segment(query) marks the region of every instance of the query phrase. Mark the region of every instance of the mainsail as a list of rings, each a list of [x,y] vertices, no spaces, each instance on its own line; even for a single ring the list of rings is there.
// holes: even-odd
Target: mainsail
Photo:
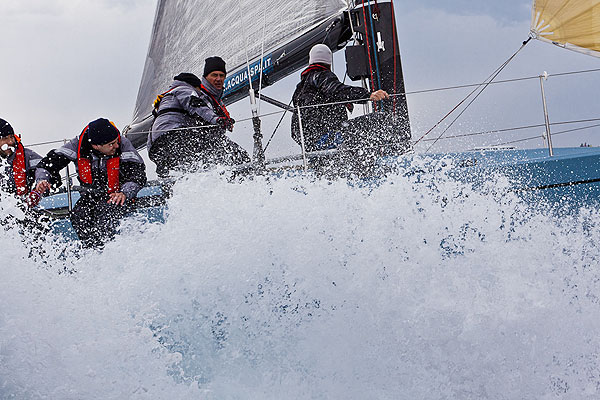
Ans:
[[[315,28],[342,14],[348,7],[346,0],[304,0],[300,2],[292,2],[288,0],[236,0],[232,1],[214,0],[159,0],[149,49],[134,112],[133,126],[138,125],[150,117],[154,97],[168,86],[174,76],[181,72],[191,72],[201,75],[205,58],[216,55],[221,57],[227,62],[228,78],[225,84],[225,101],[231,103],[245,89],[243,96],[247,94],[248,74],[254,81],[260,74],[261,63],[266,74],[291,52],[275,52]],[[146,138],[131,138],[135,142],[143,143]],[[268,83],[275,81],[272,76]],[[251,68],[246,67],[249,60]]]
[[[534,0],[532,10],[531,33],[535,38],[572,50],[595,56],[600,58],[600,0]]]

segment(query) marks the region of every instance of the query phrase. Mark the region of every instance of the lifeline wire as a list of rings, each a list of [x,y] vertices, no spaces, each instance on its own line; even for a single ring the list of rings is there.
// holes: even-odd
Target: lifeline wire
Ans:
[[[539,79],[539,76],[529,76],[527,77],[516,78],[484,83],[480,83],[460,85],[414,91],[395,94],[391,94],[390,97],[396,97],[450,90],[474,87],[480,87],[484,85],[490,85],[514,82],[536,79]],[[600,69],[594,69],[548,74],[549,77],[556,77],[595,72],[600,72]],[[40,142],[28,145],[28,147],[32,147],[60,143],[64,143],[64,138],[59,140]],[[301,109],[340,104],[345,104],[349,101],[341,101],[337,102],[325,103],[315,105],[301,106]],[[274,115],[287,113],[287,110],[280,110],[259,115],[262,117],[266,117]],[[127,133],[124,134],[125,137],[151,133],[152,130]],[[216,127],[219,125],[206,125],[192,128],[193,129],[207,129]],[[154,132],[161,132],[181,130],[187,130],[191,128],[177,128],[179,129],[159,130]],[[237,122],[242,122],[251,121],[252,118],[237,119]],[[357,102],[366,102],[371,100],[368,98],[354,100]],[[428,141],[432,141],[436,139],[423,139],[426,134],[418,140]],[[528,127],[509,128],[511,130],[523,129]],[[595,121],[595,119],[583,120],[580,122],[591,121]],[[150,118],[150,115],[143,120]],[[572,122],[561,122],[564,123],[574,123]],[[561,123],[552,123],[552,125]],[[419,143],[416,140],[414,144]]]

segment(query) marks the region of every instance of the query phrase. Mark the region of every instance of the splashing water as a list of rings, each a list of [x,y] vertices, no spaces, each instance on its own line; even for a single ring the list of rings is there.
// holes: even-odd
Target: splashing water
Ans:
[[[0,398],[38,399],[204,398],[209,399],[415,399],[485,399],[598,398],[600,386],[600,349],[599,328],[600,277],[598,273],[600,216],[597,209],[584,209],[560,219],[543,208],[534,208],[502,190],[507,183],[500,176],[478,191],[438,175],[408,176],[396,173],[374,187],[299,177],[280,179],[257,178],[230,184],[217,173],[191,175],[175,184],[166,224],[149,224],[135,218],[124,221],[121,234],[101,252],[81,250],[48,235],[42,245],[44,257],[30,257],[30,249],[17,229],[0,230]],[[3,206],[3,217],[11,210]]]

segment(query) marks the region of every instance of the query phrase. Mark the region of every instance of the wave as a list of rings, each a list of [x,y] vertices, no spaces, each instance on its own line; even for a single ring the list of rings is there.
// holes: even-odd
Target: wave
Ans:
[[[533,206],[511,192],[503,176],[492,177],[477,189],[435,173],[410,174],[400,171],[379,182],[332,181],[303,176],[247,179],[233,183],[218,172],[185,176],[174,185],[164,225],[148,223],[138,216],[123,222],[120,235],[101,252],[81,249],[47,233],[35,249],[17,228],[0,230],[0,250],[3,261],[0,275],[0,398],[86,398],[327,399],[331,398],[430,399],[594,398],[600,386],[600,341],[597,336],[600,283],[598,272],[600,214],[592,207],[560,216],[543,206]],[[14,208],[2,206],[1,215],[6,217]]]

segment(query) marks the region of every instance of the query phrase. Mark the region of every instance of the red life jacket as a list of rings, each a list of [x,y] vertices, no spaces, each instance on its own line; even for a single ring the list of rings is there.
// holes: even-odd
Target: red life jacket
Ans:
[[[13,173],[13,177],[15,182],[16,190],[18,195],[24,195],[28,193],[29,189],[27,184],[26,169],[25,155],[24,148],[19,137],[14,135],[16,142],[15,156],[14,160],[12,164]]]
[[[91,185],[92,183],[92,176],[91,161],[89,158],[81,156],[81,149],[83,141],[89,127],[87,125],[80,136],[77,157],[79,180],[83,183]],[[106,164],[108,181],[108,194],[115,193],[120,190],[119,174],[120,158],[118,155],[108,159]],[[120,134],[118,140],[120,145]]]
[[[228,120],[230,119],[230,115],[224,104],[217,100],[204,85],[201,85],[201,89],[212,99],[214,106],[218,108],[216,111],[216,114],[227,119]]]

